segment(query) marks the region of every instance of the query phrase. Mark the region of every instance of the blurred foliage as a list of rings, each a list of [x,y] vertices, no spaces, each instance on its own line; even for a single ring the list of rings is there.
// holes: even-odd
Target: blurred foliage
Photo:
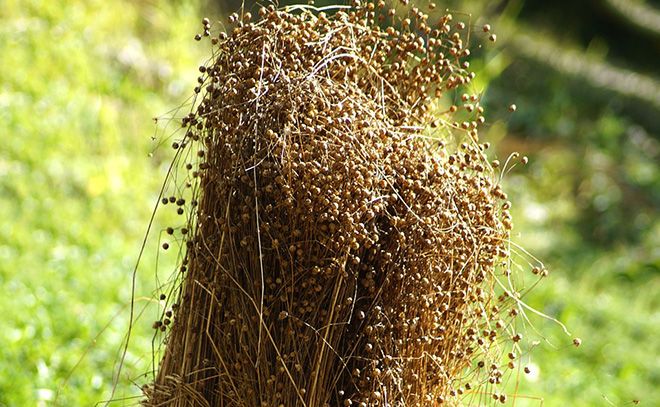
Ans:
[[[177,114],[168,110],[185,103],[195,79],[195,67],[208,50],[192,41],[202,15],[213,17],[240,6],[209,0],[200,6],[196,2],[23,0],[5,0],[0,8],[0,134],[5,135],[0,155],[0,283],[6,295],[0,299],[6,329],[0,330],[0,405],[91,405],[109,397],[128,322],[133,267],[171,155],[161,144],[169,144],[168,120],[154,126],[151,116]],[[475,91],[482,92],[490,126],[483,137],[497,146],[492,156],[503,161],[514,150],[531,157],[528,167],[517,167],[504,177],[515,209],[516,241],[547,263],[552,275],[525,298],[530,305],[564,322],[584,343],[577,350],[556,324],[538,317],[530,317],[537,333],[530,329],[530,339],[542,340],[531,357],[538,374],[514,377],[509,385],[520,394],[515,405],[550,406],[660,404],[660,345],[658,341],[660,277],[660,143],[659,42],[657,22],[657,2],[606,0],[541,2],[530,0],[490,1],[437,1],[439,14],[446,8],[468,23],[474,38]],[[150,372],[152,339],[150,318],[145,316],[137,322],[115,398],[135,396]],[[157,219],[137,278],[137,308],[152,304],[145,315],[153,315],[157,311],[155,266],[161,219]],[[487,45],[480,28],[487,21],[499,36],[496,46]],[[159,269],[168,270],[174,259],[160,258]],[[513,115],[506,108],[513,102],[519,107]],[[135,398],[113,404],[135,404]]]
[[[546,405],[633,405],[637,399],[644,405],[660,404],[660,346],[655,339],[660,320],[657,293],[660,286],[660,170],[660,89],[657,65],[660,49],[657,33],[639,29],[623,15],[612,12],[608,0],[581,2],[548,2],[520,1],[498,2],[493,26],[502,30],[499,50],[510,62],[501,74],[489,81],[484,97],[493,125],[486,138],[491,136],[501,160],[514,150],[531,157],[527,169],[514,169],[505,179],[515,206],[514,219],[518,219],[518,242],[546,262],[552,275],[527,297],[528,304],[565,322],[573,334],[583,339],[583,345],[576,350],[555,324],[538,318],[532,319],[542,341],[531,360],[540,367],[538,381],[521,379],[519,393],[543,398]],[[513,101],[519,106],[515,114],[509,114],[505,108]],[[483,54],[486,66],[494,50]],[[659,9],[650,9],[658,19]],[[497,120],[506,120],[501,129]]]
[[[4,135],[0,156],[0,283],[5,293],[0,299],[4,328],[0,332],[0,405],[23,406],[54,404],[72,406],[92,405],[108,397],[120,345],[126,333],[132,269],[169,156],[165,154],[147,158],[157,143],[150,141],[155,129],[151,118],[186,100],[195,78],[189,75],[197,61],[193,49],[179,52],[191,39],[198,23],[197,8],[185,4],[173,5],[138,2],[8,0],[0,3],[0,134]],[[142,322],[136,331],[116,397],[136,394],[137,389],[130,381],[150,366],[151,336],[148,322]],[[154,284],[153,273],[141,277],[147,295]],[[154,258],[146,258],[145,265],[153,264]]]

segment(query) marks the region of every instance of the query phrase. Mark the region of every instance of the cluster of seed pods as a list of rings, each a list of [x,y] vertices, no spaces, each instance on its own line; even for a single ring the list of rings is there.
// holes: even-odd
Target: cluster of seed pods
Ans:
[[[198,39],[211,38],[212,58],[201,67],[194,110],[182,120],[182,138],[174,143],[179,179],[190,192],[162,200],[189,219],[184,227],[166,230],[181,240],[180,284],[173,305],[153,327],[168,334],[155,381],[143,387],[147,405],[272,406],[411,406],[454,405],[470,397],[506,403],[507,397],[497,386],[507,371],[518,367],[520,333],[514,331],[518,293],[507,282],[511,222],[510,205],[485,151],[489,145],[479,141],[478,131],[485,121],[478,96],[460,92],[474,77],[465,58],[470,55],[462,36],[466,26],[445,15],[433,22],[417,8],[397,12],[380,1],[323,11],[301,6],[286,9],[262,8],[254,22],[250,13],[230,15],[231,30],[213,35],[208,18]],[[437,99],[445,97],[461,101],[439,110]]]

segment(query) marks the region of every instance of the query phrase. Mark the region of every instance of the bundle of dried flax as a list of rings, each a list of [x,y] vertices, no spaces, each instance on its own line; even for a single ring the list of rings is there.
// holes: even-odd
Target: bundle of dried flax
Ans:
[[[424,13],[414,8],[401,18],[382,3],[333,9],[331,14],[310,7],[262,8],[255,23],[249,14],[231,16],[234,30],[211,37],[209,20],[204,19],[204,35],[211,38],[213,53],[209,63],[201,67],[196,108],[182,120],[185,134],[175,145],[180,177],[185,177],[192,197],[176,196],[162,200],[192,214],[186,227],[168,232],[183,237],[181,281],[175,301],[154,327],[168,332],[164,353],[154,382],[144,387],[147,406],[425,406],[458,403],[478,386],[500,383],[505,368],[499,365],[504,351],[514,366],[516,343],[521,336],[512,330],[512,290],[496,291],[507,258],[511,220],[505,195],[478,139],[478,128],[485,122],[476,95],[462,94],[462,104],[440,112],[434,106],[436,98],[458,90],[474,78],[463,58],[469,55],[460,34],[466,27],[446,15],[432,25]],[[488,388],[488,395],[503,402],[507,397]]]

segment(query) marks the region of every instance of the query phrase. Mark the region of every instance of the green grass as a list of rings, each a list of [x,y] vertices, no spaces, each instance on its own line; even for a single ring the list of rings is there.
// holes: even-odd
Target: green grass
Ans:
[[[184,103],[195,81],[195,66],[207,49],[191,40],[199,28],[197,7],[175,2],[8,0],[0,8],[0,133],[3,137],[0,159],[0,281],[4,294],[0,299],[3,327],[0,331],[0,406],[92,405],[110,396],[113,374],[128,324],[132,270],[171,154],[160,142],[167,144],[167,132],[161,126],[155,142],[150,138],[157,128],[150,119]],[[566,151],[541,152],[526,174],[508,177],[521,241],[545,260],[553,274],[527,298],[529,304],[563,321],[584,344],[576,350],[555,324],[533,317],[534,325],[557,349],[542,342],[533,354],[533,362],[540,367],[540,378],[534,383],[521,376],[519,394],[544,399],[544,406],[583,405],[607,405],[603,396],[620,406],[638,399],[646,406],[660,402],[660,348],[657,340],[660,228],[656,218],[639,242],[606,248],[585,244],[571,225],[579,211],[571,197],[571,167],[565,164]],[[154,304],[136,326],[115,398],[135,396],[150,370],[152,338],[151,323],[157,304],[150,300],[157,283],[154,273],[160,226],[173,218],[158,219],[138,276],[138,306]],[[160,268],[166,272],[173,259],[166,256],[160,258]],[[516,405],[540,405],[539,399],[519,399]],[[114,404],[135,404],[135,398]],[[657,177],[657,168],[651,167],[651,175]]]
[[[519,377],[519,394],[539,399],[523,399],[520,405],[538,406],[542,398],[545,406],[586,405],[634,405],[636,400],[642,405],[656,405],[660,399],[660,344],[657,340],[660,300],[657,294],[660,290],[660,223],[657,218],[636,244],[621,243],[608,247],[590,245],[571,223],[579,212],[570,192],[574,166],[581,162],[571,157],[570,149],[555,148],[543,151],[533,159],[530,168],[514,171],[506,180],[515,208],[513,215],[518,221],[515,240],[543,259],[551,274],[525,298],[527,304],[544,313],[558,319],[568,327],[572,335],[568,337],[556,323],[540,317],[529,315],[534,328],[528,330],[528,340],[538,340],[540,344],[531,355],[531,362],[538,366],[538,377],[531,382],[525,374]],[[581,338],[582,344],[578,349],[572,345],[573,336]]]
[[[108,397],[118,351],[127,327],[131,274],[170,153],[161,147],[151,159],[148,154],[158,146],[151,138],[156,128],[150,119],[183,102],[194,82],[194,67],[201,48],[192,46],[198,18],[195,7],[124,1],[114,2],[25,1],[5,1],[0,9],[0,56],[0,134],[4,135],[0,158],[0,285],[6,294],[0,298],[4,329],[0,330],[0,405],[25,406],[56,400],[58,405],[91,405]],[[129,381],[148,368],[151,341],[150,322],[143,319],[138,327],[116,397],[134,394],[136,389]],[[155,263],[151,249],[140,275],[141,293],[149,295],[155,281],[148,268]]]

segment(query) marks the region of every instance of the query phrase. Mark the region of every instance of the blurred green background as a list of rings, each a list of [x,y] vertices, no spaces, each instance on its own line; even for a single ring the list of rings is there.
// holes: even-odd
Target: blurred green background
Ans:
[[[176,116],[171,108],[185,107],[195,81],[197,65],[209,55],[208,43],[192,41],[204,15],[216,20],[241,4],[214,1],[96,0],[0,0],[0,242],[0,312],[0,406],[89,406],[108,399],[128,326],[132,272],[171,157],[169,117]],[[544,261],[552,274],[525,298],[529,304],[565,323],[584,343],[577,350],[556,324],[534,317],[534,326],[553,346],[543,341],[532,354],[534,374],[517,379],[520,406],[660,405],[660,218],[660,3],[640,0],[540,1],[438,1],[438,10],[451,9],[455,17],[468,23],[474,43],[472,67],[478,74],[474,89],[482,93],[490,126],[481,135],[496,146],[493,156],[503,160],[514,150],[530,157],[530,163],[504,177],[514,206],[515,240]],[[156,287],[174,264],[176,254],[157,254],[162,229],[172,218],[157,215],[137,276],[136,311],[147,310],[135,325],[112,405],[136,405],[140,386],[151,376],[152,324],[158,306]],[[498,42],[489,45],[480,27],[487,22],[493,26]],[[519,108],[513,114],[506,109],[512,102]]]

